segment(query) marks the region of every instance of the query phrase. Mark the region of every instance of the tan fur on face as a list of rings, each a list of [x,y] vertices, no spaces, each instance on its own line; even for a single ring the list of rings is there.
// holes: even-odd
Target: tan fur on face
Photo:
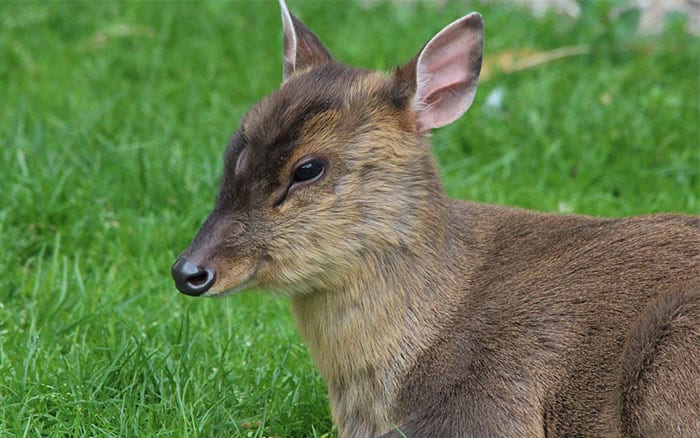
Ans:
[[[206,292],[205,296],[212,296],[230,293],[252,287],[255,281],[253,277],[257,270],[264,262],[251,258],[240,257],[235,259],[215,259],[212,264],[217,275],[216,276],[214,285]]]
[[[334,135],[337,126],[342,116],[341,112],[337,110],[330,110],[314,116],[308,121],[304,125],[301,136],[300,145],[296,148],[287,162],[282,174],[292,174],[294,165],[296,165],[304,158],[316,155],[322,156],[332,152],[330,145],[336,144],[338,140]]]
[[[399,129],[403,113],[390,109],[386,102],[368,107],[365,101],[373,99],[378,90],[387,86],[388,78],[375,72],[361,77],[346,95],[340,108],[323,112],[310,118],[304,125],[297,146],[278,176],[283,180],[303,158],[314,156],[327,159],[328,165],[322,180],[310,187],[304,187],[294,193],[275,211],[273,233],[279,233],[280,238],[270,237],[267,250],[272,260],[259,274],[262,283],[293,293],[328,287],[337,284],[358,261],[367,244],[394,245],[416,241],[417,233],[409,224],[423,210],[413,207],[417,199],[427,200],[441,195],[440,184],[435,179],[437,171],[428,147],[417,142],[413,134]],[[390,193],[396,200],[398,205],[383,205],[382,197]],[[397,180],[406,180],[407,191],[396,192],[394,188]],[[292,243],[284,237],[294,232],[295,239]],[[373,177],[372,184],[366,184]]]

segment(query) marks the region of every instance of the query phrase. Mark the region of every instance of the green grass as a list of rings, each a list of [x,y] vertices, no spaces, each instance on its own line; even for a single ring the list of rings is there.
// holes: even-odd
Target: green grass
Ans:
[[[333,433],[323,384],[293,326],[286,300],[258,293],[246,293],[220,300],[195,300],[176,293],[168,268],[210,210],[216,190],[224,145],[248,106],[278,85],[281,73],[279,12],[276,3],[209,2],[4,2],[0,3],[0,156],[4,171],[0,184],[0,436],[321,436]],[[582,19],[572,20],[549,14],[537,21],[526,13],[499,5],[479,6],[487,25],[486,56],[523,49],[541,51],[574,44],[588,44],[591,54],[563,59],[512,74],[496,73],[482,83],[475,104],[465,118],[432,136],[448,192],[457,197],[544,210],[615,216],[664,211],[700,213],[700,42],[682,33],[682,20],[672,18],[665,36],[644,39],[633,35],[635,13],[609,22],[610,2],[584,3]],[[461,4],[405,6],[379,3],[366,10],[354,3],[296,2],[289,6],[319,34],[339,60],[370,68],[385,68],[407,61],[424,42],[444,25],[468,11]],[[497,88],[504,94],[502,108],[486,108],[486,97]]]

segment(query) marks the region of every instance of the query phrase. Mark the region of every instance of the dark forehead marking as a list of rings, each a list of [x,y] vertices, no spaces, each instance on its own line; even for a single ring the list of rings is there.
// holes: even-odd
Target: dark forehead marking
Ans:
[[[357,127],[366,119],[368,113],[376,113],[377,108],[386,107],[400,111],[405,109],[409,101],[407,92],[391,80],[381,81],[375,72],[348,67],[333,61],[292,77],[282,87],[263,99],[250,110],[241,123],[241,135],[243,142],[259,154],[273,155],[281,161],[297,146],[306,122],[317,115],[330,110],[342,110],[345,125]]]
[[[350,68],[334,62],[331,62],[291,78],[279,89],[264,99],[249,112],[244,121],[246,128],[246,138],[252,147],[273,148],[280,151],[295,146],[301,134],[304,124],[315,115],[331,110],[338,110],[347,106],[351,91],[361,78],[368,72]]]

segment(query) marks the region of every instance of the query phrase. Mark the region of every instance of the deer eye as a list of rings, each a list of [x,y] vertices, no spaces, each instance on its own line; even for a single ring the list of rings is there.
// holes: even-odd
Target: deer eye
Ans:
[[[277,200],[273,203],[273,207],[277,207],[283,203],[291,192],[297,188],[302,187],[315,182],[323,175],[327,162],[322,159],[316,158],[312,158],[304,161],[297,165],[292,174],[292,180],[290,184]]]
[[[324,170],[324,165],[321,161],[316,159],[312,159],[301,164],[295,169],[293,175],[293,179],[295,183],[306,182],[314,180],[320,177]]]

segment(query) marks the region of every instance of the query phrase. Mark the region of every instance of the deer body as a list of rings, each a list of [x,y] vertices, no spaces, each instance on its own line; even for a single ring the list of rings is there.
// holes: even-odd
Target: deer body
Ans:
[[[281,4],[284,33],[284,83],[250,110],[228,146],[220,191],[213,211],[194,240],[172,268],[178,289],[190,295],[215,295],[257,286],[274,288],[290,295],[295,319],[328,388],[335,423],[342,437],[404,436],[700,436],[700,216],[656,215],[619,219],[555,215],[447,199],[425,134],[460,117],[472,103],[480,70],[483,32],[481,17],[472,13],[442,29],[409,63],[389,75],[347,67],[334,61],[319,40]]]
[[[659,300],[680,292],[688,309],[700,310],[700,296],[697,291],[684,294],[680,285],[696,283],[700,272],[700,220],[692,217],[661,215],[612,220],[577,216],[548,215],[489,205],[452,201],[447,213],[451,225],[434,254],[436,260],[421,263],[442,268],[438,272],[416,273],[416,262],[399,255],[405,266],[378,260],[382,267],[391,266],[392,278],[359,275],[346,282],[357,290],[335,290],[292,299],[295,318],[328,385],[336,423],[350,436],[375,436],[391,427],[393,418],[407,418],[416,410],[415,428],[401,427],[406,436],[460,436],[460,431],[470,431],[470,436],[617,436],[622,435],[621,388],[625,348],[644,311],[653,312]],[[700,353],[700,319],[697,313],[690,313],[695,329],[695,354]],[[695,418],[687,427],[700,427],[698,399],[687,407]],[[690,398],[700,396],[700,389],[680,373]],[[688,371],[697,375],[700,355],[687,362]],[[450,400],[440,399],[456,387],[464,391]],[[669,238],[683,244],[665,248]],[[684,427],[678,436],[693,436]],[[363,266],[363,274],[377,270]],[[455,424],[442,421],[454,417]]]

